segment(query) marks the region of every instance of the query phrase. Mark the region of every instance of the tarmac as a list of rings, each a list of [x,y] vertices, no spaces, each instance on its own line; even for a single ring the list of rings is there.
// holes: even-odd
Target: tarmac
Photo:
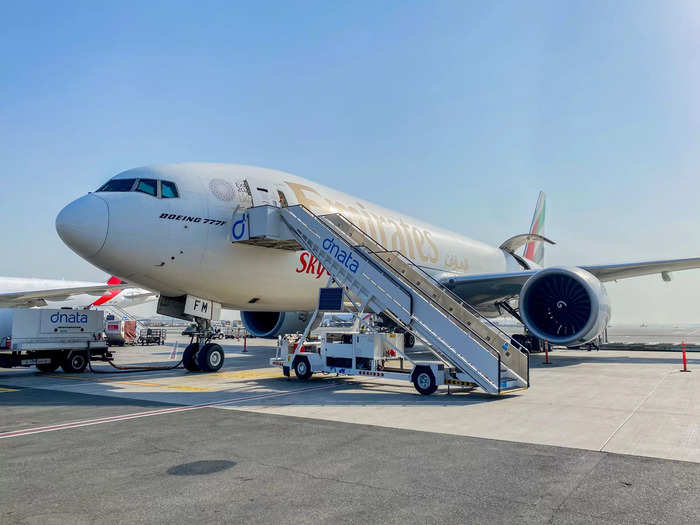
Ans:
[[[531,388],[519,394],[497,397],[442,386],[434,396],[419,396],[408,382],[321,376],[306,382],[283,378],[280,371],[266,366],[275,342],[252,339],[245,354],[239,342],[225,340],[226,365],[214,374],[190,373],[183,370],[120,374],[38,374],[34,369],[0,370],[0,449],[2,505],[0,523],[185,522],[415,522],[528,522],[700,523],[700,354],[688,353],[689,373],[682,373],[679,352],[556,350],[546,366],[542,354],[532,355]],[[176,363],[184,345],[182,339],[174,355],[172,345],[118,349],[117,363]],[[94,369],[109,370],[103,363]]]

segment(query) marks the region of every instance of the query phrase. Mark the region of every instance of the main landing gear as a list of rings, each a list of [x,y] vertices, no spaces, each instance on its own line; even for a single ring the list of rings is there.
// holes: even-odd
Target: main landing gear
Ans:
[[[214,333],[211,328],[211,324],[209,320],[196,318],[197,326],[197,331],[190,333],[191,337],[191,342],[185,349],[183,355],[183,365],[188,371],[195,372],[199,371],[210,372],[218,371],[223,365],[224,361],[224,353],[222,347],[218,344],[210,342]]]

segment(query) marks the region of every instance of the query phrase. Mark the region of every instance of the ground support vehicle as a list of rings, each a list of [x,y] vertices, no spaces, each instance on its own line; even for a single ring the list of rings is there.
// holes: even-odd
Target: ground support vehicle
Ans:
[[[309,379],[313,373],[348,375],[411,381],[418,392],[425,395],[432,394],[442,384],[457,384],[470,387],[474,384],[452,379],[443,362],[433,361],[413,361],[404,354],[404,333],[363,332],[359,331],[353,333],[337,333],[329,332],[321,333],[317,341],[306,339],[300,346],[301,338],[300,334],[286,335],[279,339],[276,356],[270,360],[270,365],[282,367],[284,375],[289,377],[292,369],[298,379],[304,380]]]
[[[148,345],[152,344],[161,345],[165,343],[166,339],[166,335],[167,331],[163,328],[148,328],[141,331],[140,336],[139,334],[138,344],[143,345]]]
[[[343,292],[340,301],[330,299],[336,295],[329,291],[326,297],[319,296],[319,307],[313,317],[319,312],[343,311],[345,302],[353,304],[351,310],[385,315],[397,330],[409,333],[440,361],[445,369],[453,370],[456,380],[476,383],[486,393],[497,395],[508,394],[529,388],[529,353],[478,311],[475,307],[463,301],[446,286],[400,252],[386,250],[383,245],[341,214],[317,215],[302,205],[284,207],[262,206],[250,208],[234,217],[234,221],[243,225],[243,229],[235,235],[233,241],[280,250],[308,250],[328,272],[331,280]],[[434,382],[440,379],[432,372]]]
[[[105,328],[105,331],[108,344],[112,346],[116,346],[135,345],[137,342],[137,320],[118,320],[112,319],[107,321]]]
[[[93,310],[53,309],[12,309],[0,311],[0,367],[6,368],[36,366],[40,371],[49,372],[54,371],[60,366],[67,372],[83,372],[90,360],[110,361],[113,357],[108,349],[104,334],[104,315],[102,311]]]
[[[223,326],[220,333],[224,339],[239,339],[245,337],[252,338],[251,334],[249,334],[245,328],[241,326]]]

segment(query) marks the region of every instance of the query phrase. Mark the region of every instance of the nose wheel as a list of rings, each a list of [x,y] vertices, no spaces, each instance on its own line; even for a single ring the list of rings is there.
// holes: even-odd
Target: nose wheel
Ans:
[[[202,371],[212,372],[217,371],[222,367],[224,360],[224,353],[222,347],[215,343],[206,343],[199,351],[197,358],[197,363]]]
[[[211,339],[214,333],[211,329],[211,325],[208,320],[200,319],[196,319],[198,327],[197,332],[190,334],[192,337],[192,341],[185,349],[182,360],[184,368],[191,372],[203,371],[206,372],[214,372],[219,370],[223,366],[224,360],[224,352],[220,344],[212,343]]]
[[[191,372],[196,372],[201,370],[199,366],[197,358],[197,354],[199,350],[199,344],[193,342],[188,345],[185,349],[182,360],[184,368]]]

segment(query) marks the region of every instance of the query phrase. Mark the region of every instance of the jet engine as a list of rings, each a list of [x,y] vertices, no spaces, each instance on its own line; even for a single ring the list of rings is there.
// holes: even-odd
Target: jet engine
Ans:
[[[592,274],[580,268],[552,267],[538,272],[528,279],[521,290],[519,302],[520,314],[528,330],[538,337],[552,343],[569,346],[587,343],[602,333],[610,320],[610,307],[607,293],[602,283]]]
[[[244,326],[249,332],[257,337],[268,338],[276,338],[279,334],[302,332],[311,318],[310,312],[271,312],[241,311],[241,320]]]

